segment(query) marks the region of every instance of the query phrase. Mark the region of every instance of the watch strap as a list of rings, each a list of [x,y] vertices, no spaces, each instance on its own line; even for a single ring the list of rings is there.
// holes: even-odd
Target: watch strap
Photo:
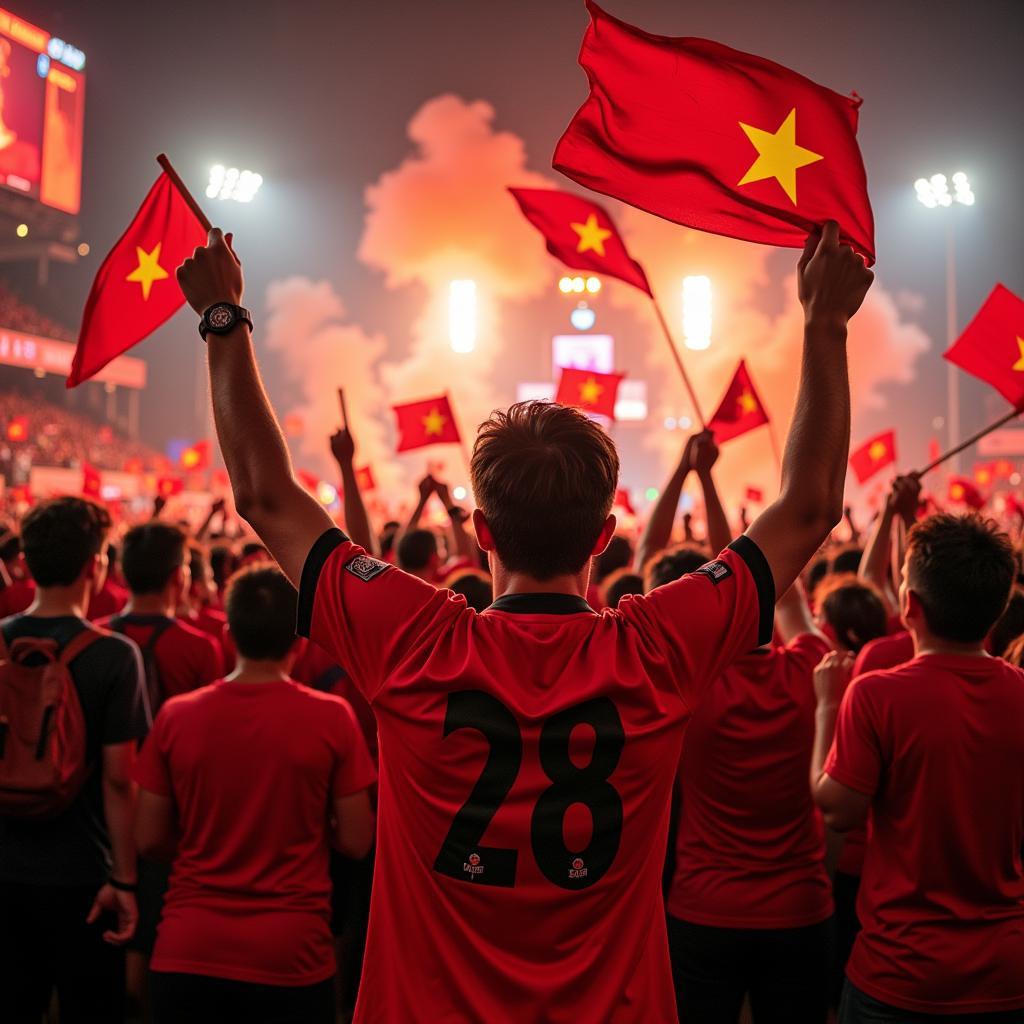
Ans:
[[[199,333],[205,342],[208,333],[221,334],[226,333],[234,328],[238,322],[245,322],[249,327],[250,331],[254,330],[252,315],[247,308],[227,302],[217,302],[208,307],[202,315],[199,326]],[[208,315],[210,311],[219,307],[226,307],[233,312],[235,318],[231,325],[224,329],[218,329],[208,324]]]

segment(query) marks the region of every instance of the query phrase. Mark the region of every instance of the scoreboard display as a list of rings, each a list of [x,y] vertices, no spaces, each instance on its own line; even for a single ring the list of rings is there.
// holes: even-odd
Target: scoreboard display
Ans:
[[[85,84],[85,57],[82,51],[0,7],[0,186],[23,194],[57,210],[74,215],[80,208]]]

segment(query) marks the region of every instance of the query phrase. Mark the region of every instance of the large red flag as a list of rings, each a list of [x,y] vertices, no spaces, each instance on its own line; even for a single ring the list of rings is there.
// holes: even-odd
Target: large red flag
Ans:
[[[881,469],[897,461],[895,433],[892,429],[874,436],[852,452],[849,458],[849,465],[853,470],[860,484],[863,484]]]
[[[562,368],[555,401],[560,404],[578,408],[585,412],[604,416],[614,420],[618,388],[625,374],[608,374],[574,368]]]
[[[646,33],[611,16],[588,0],[591,19],[579,57],[590,82],[590,94],[559,142],[552,161],[555,168],[581,184],[672,221],[701,230],[761,243],[802,248],[811,229],[829,219],[838,220],[843,238],[874,262],[874,228],[863,163],[856,138],[859,98],[842,96],[776,63],[705,39],[664,37]]]
[[[632,258],[608,213],[599,204],[574,194],[551,189],[510,189],[524,215],[545,237],[548,251],[570,268],[611,276],[630,284],[651,295],[651,291],[643,267]]]
[[[1003,285],[998,283],[975,317],[948,351],[944,354],[944,358],[992,386],[1016,408],[1024,404],[1024,301]]]
[[[71,388],[93,376],[113,359],[147,337],[179,309],[185,301],[175,277],[175,270],[197,247],[206,243],[207,234],[166,173],[161,173],[130,225],[101,265],[85,305],[77,346],[67,384]]]
[[[741,360],[732,380],[717,410],[707,424],[707,429],[713,431],[716,442],[723,443],[770,422],[768,415],[754,387],[751,376],[745,365],[745,361]]]
[[[442,395],[434,398],[392,407],[396,417],[399,436],[396,451],[401,452],[435,444],[460,443],[461,439],[448,396]]]

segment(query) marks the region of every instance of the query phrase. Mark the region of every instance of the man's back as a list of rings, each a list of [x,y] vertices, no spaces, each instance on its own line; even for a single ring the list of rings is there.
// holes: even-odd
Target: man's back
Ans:
[[[932,1011],[987,1012],[1024,1006],[1024,878],[1021,861],[1024,825],[1024,672],[994,658],[928,654],[890,671],[870,673],[853,681],[843,702],[834,747],[825,768],[828,775],[854,790],[877,794],[872,805],[872,827],[857,910],[863,926],[847,970],[851,981],[870,995],[897,1006]]]
[[[580,1021],[675,1020],[660,889],[671,788],[683,724],[711,678],[734,657],[754,647],[774,601],[759,551],[748,541],[704,571],[598,616],[579,597],[563,594],[505,596],[479,616],[463,602],[370,559],[334,530],[312,551],[300,595],[300,626],[339,660],[373,704],[379,721],[381,772],[376,880],[358,1018],[364,1022],[438,1019]],[[402,971],[394,971],[393,950],[402,950]]]
[[[681,803],[674,878],[668,901],[668,913],[685,921],[722,928],[796,928],[824,921],[833,912],[830,885],[824,867],[824,832],[807,784],[807,769],[814,733],[813,669],[830,648],[823,637],[805,633],[786,647],[755,652],[738,660],[712,687],[687,728],[679,774]]]

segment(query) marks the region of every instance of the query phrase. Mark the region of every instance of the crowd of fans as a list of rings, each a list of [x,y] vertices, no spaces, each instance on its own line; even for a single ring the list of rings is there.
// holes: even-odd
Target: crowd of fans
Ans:
[[[76,340],[74,332],[32,306],[0,281],[0,325],[14,331],[66,342],[72,342]]]

